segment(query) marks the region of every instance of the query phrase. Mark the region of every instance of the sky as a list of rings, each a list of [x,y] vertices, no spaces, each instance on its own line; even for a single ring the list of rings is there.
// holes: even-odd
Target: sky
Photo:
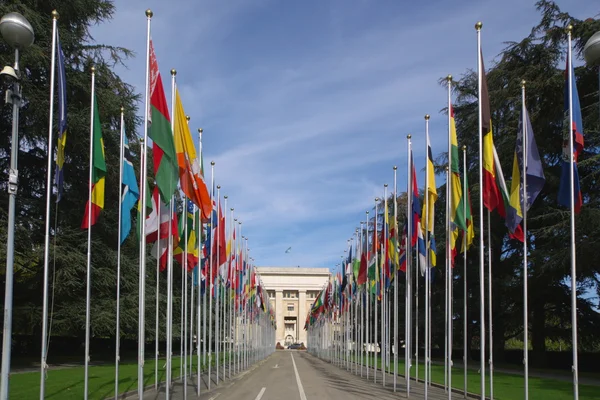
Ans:
[[[91,34],[97,42],[133,49],[136,56],[114,70],[127,82],[135,86],[139,94],[144,92],[147,8],[153,9],[152,38],[167,97],[170,98],[170,69],[177,69],[177,85],[194,134],[202,126],[206,181],[210,182],[210,160],[215,162],[214,177],[242,225],[242,234],[247,237],[251,255],[258,266],[336,267],[347,248],[347,242],[387,183],[393,191],[393,165],[398,165],[398,192],[406,190],[407,133],[412,135],[419,184],[423,185],[425,157],[425,114],[431,114],[430,135],[434,157],[447,150],[447,116],[440,111],[447,105],[447,91],[437,81],[451,73],[456,79],[477,66],[476,21],[483,21],[482,46],[486,66],[490,66],[507,42],[521,40],[540,19],[533,0],[442,1],[412,2],[388,0],[309,0],[298,2],[282,0],[171,0],[115,0],[115,18],[92,28]],[[597,13],[597,6],[590,0],[558,0],[561,9],[582,20]]]

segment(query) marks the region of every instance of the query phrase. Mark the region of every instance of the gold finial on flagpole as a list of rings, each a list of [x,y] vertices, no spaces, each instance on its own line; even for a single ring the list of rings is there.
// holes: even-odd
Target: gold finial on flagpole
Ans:
[[[521,81],[521,86],[524,88],[526,84],[526,81],[524,80]]]
[[[94,74],[96,70],[97,69],[93,66],[92,65],[90,69],[92,74]]]
[[[407,137],[407,139],[411,139],[412,135],[410,134],[408,134]]]
[[[153,17],[153,13],[151,9],[147,9],[145,12],[145,14],[148,18],[152,18]]]
[[[452,76],[450,73],[449,75],[447,75],[446,79],[449,83],[450,82],[452,81]]]
[[[203,132],[203,128],[198,128],[198,131],[201,135]]]
[[[388,186],[387,182],[386,184],[385,182],[384,187],[387,188]]]
[[[227,199],[229,197],[226,195],[224,195],[224,199]],[[220,186],[217,187],[220,188]]]
[[[222,187],[219,185],[217,185],[217,189],[220,189]]]
[[[191,118],[189,115],[186,115],[186,120],[189,122]]]
[[[480,30],[481,30],[483,25],[481,21],[477,22],[475,25],[475,29],[479,31]]]
[[[59,18],[59,14],[57,10],[56,9],[51,12],[51,14],[53,19],[58,20]]]
[[[213,162],[212,160],[210,164],[212,165],[210,166],[212,166],[216,165],[215,164],[214,160]]]
[[[171,69],[170,73],[171,73],[172,76],[175,76],[177,73],[176,69]]]
[[[424,120],[429,120],[430,119],[430,115],[428,114],[426,114],[424,118],[426,119]]]
[[[125,112],[124,111],[124,107],[122,105],[120,109],[121,113]]]
[[[448,172],[449,171],[449,167],[447,166],[445,166],[445,171]]]
[[[464,145],[462,147],[463,151],[466,151],[467,147],[468,146]]]
[[[393,170],[396,171],[397,170],[397,166],[393,166]]]
[[[571,33],[573,29],[573,25],[571,24],[569,24],[566,28],[566,32],[569,33]]]

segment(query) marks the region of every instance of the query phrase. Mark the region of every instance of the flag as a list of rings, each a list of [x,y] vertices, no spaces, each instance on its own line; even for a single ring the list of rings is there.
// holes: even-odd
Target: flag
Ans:
[[[574,150],[573,157],[574,207],[575,205],[574,213],[579,214],[582,204],[582,194],[581,194],[577,164],[579,155],[583,152],[584,144],[584,135],[581,110],[573,66],[567,58],[567,64],[565,72],[565,92],[563,147],[563,151],[561,169],[561,176],[559,190],[558,203],[563,206],[570,208],[570,174],[569,135],[573,135],[573,144]],[[570,73],[572,85],[572,125],[569,130],[569,124],[570,120],[569,115],[569,73]]]
[[[91,208],[91,224],[92,226],[97,222],[100,212],[104,207],[105,177],[107,171],[106,167],[104,149],[101,127],[96,97],[94,96],[93,134],[91,140],[93,141],[92,146],[92,182],[90,182],[92,189],[91,197],[86,206],[84,216],[81,226],[83,230],[88,228],[88,213]],[[90,199],[91,200],[91,207],[89,206]]]
[[[541,191],[545,183],[545,178],[542,165],[528,113],[525,110],[525,116],[521,115],[517,136],[516,147],[514,156],[509,206],[507,210],[507,214],[506,225],[511,233],[514,233],[517,227],[521,222],[523,218],[523,209],[528,210],[531,206]],[[525,118],[525,123],[527,138],[527,151],[526,158],[527,162],[526,179],[527,186],[524,191],[521,173],[523,169],[523,121]],[[525,191],[526,203],[523,194]]]
[[[187,121],[186,116],[179,94],[178,89],[175,92],[176,99],[175,103],[174,142],[179,170],[181,189],[184,193],[200,210],[204,220],[209,219],[212,206],[210,195],[202,174],[201,167],[196,152]]]
[[[187,243],[187,270],[188,272],[194,269],[198,261],[198,251],[197,247],[198,243],[196,230],[198,225],[198,219],[194,209],[194,205],[189,199],[187,202],[187,210],[182,213],[182,217],[179,223],[179,237],[180,239],[178,245],[173,252],[174,259],[178,261],[183,268],[185,263],[184,257],[185,249],[185,243]],[[187,218],[187,228],[185,225],[184,218]]]
[[[437,199],[437,192],[435,178],[435,173],[429,136],[427,134],[427,174],[426,191],[425,196],[427,196],[427,205],[424,201],[422,216],[425,223],[422,228],[423,229],[429,232],[429,241],[428,245],[429,249],[429,263],[430,267],[435,267],[436,265],[435,245],[434,230],[435,208],[435,203]]]
[[[151,199],[151,206],[152,210],[146,220],[146,241],[149,243],[155,243],[151,251],[154,257],[160,259],[160,271],[164,270],[167,263],[167,255],[169,236],[169,225],[170,205],[163,203],[160,198],[159,190],[155,186]],[[177,213],[173,212],[171,220],[171,233],[173,237],[173,248],[177,248],[179,241]],[[140,209],[141,202],[138,202],[138,219],[141,214]]]
[[[122,244],[131,230],[131,210],[136,204],[139,198],[139,191],[131,158],[127,136],[123,133],[123,151],[122,180],[121,207],[121,235],[120,240]]]
[[[482,129],[480,133],[483,137],[482,143],[483,151],[482,157],[483,167],[483,201],[484,205],[490,212],[499,207],[498,213],[505,216],[504,205],[496,181],[496,164],[494,158],[495,147],[493,140],[493,135],[489,97],[486,77],[482,54],[480,54],[481,70],[481,107]]]
[[[416,232],[420,229],[421,207],[421,202],[419,196],[416,172],[413,155],[411,149],[410,158],[410,162],[412,174],[412,188],[409,190],[412,194],[412,231],[411,246],[414,247],[417,245],[418,237],[418,233]]]
[[[67,134],[67,116],[66,79],[64,54],[61,47],[58,30],[56,32],[58,69],[57,73],[58,87],[58,129],[57,150],[56,163],[55,182],[57,189],[57,197],[56,202],[58,202],[62,199],[64,177],[63,174],[63,169],[65,158],[65,150]]]
[[[171,126],[167,104],[162,81],[152,42],[150,40],[150,108],[149,112],[150,120],[149,135],[153,142],[152,148],[155,179],[161,195],[165,199],[170,199],[175,191],[177,186],[178,176],[178,168]]]
[[[493,133],[489,98],[486,78],[482,55],[480,53],[482,70],[481,73],[481,106],[482,118],[483,152],[483,203],[489,212],[496,210],[501,217],[506,219],[506,212],[509,202],[509,196],[502,169],[493,140]],[[517,226],[514,232],[509,232],[510,237],[523,241],[523,232],[521,227]]]
[[[474,226],[470,196],[468,189],[468,176],[467,171],[464,171],[464,184],[467,189],[467,195],[462,197],[462,200],[459,206],[462,210],[464,207],[463,201],[464,203],[466,200],[466,208],[465,221],[467,226],[467,230],[465,239],[461,247],[461,253],[469,249],[472,244],[474,237],[475,237]]]
[[[450,122],[451,161],[450,182],[451,186],[450,207],[450,232],[451,265],[454,266],[454,259],[457,252],[456,245],[459,235],[459,230],[467,231],[466,220],[464,214],[462,187],[460,176],[459,157],[454,111],[450,103],[449,108]]]

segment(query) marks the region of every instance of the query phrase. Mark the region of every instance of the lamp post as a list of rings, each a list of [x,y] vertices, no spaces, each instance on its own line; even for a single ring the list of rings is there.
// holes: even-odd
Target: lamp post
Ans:
[[[18,186],[18,171],[17,167],[19,110],[22,104],[21,90],[19,82],[20,78],[19,61],[20,51],[30,46],[34,40],[34,31],[29,22],[20,13],[12,12],[3,16],[0,20],[0,34],[9,45],[15,49],[15,67],[5,66],[0,73],[1,78],[8,81],[12,88],[6,90],[6,103],[13,105],[11,152],[8,189],[9,195],[8,228],[6,267],[6,282],[4,312],[4,320],[1,369],[0,378],[0,400],[8,399],[9,387],[9,380],[12,335],[13,287],[14,244],[15,208],[16,195]]]
[[[600,90],[600,31],[598,31],[589,38],[584,47],[584,56],[586,63],[590,66],[598,66],[599,78],[599,92]],[[599,94],[600,97],[600,91]]]

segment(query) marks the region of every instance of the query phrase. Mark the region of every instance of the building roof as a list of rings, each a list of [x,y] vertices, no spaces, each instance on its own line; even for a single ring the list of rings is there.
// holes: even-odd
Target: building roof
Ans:
[[[261,276],[270,275],[308,275],[327,276],[331,274],[328,268],[297,267],[257,267],[257,271]]]

